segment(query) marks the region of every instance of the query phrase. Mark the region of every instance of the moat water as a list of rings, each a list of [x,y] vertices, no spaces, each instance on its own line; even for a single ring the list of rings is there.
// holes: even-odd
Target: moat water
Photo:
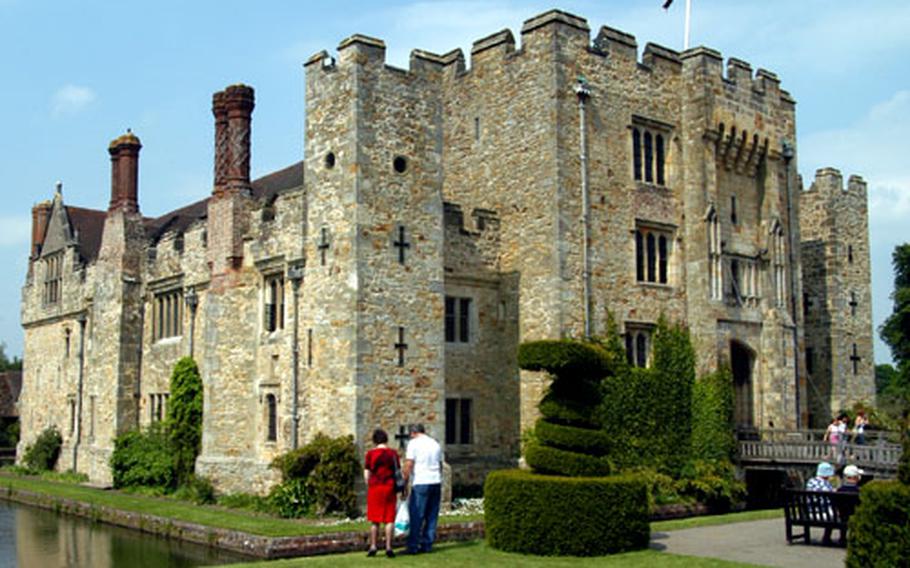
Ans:
[[[168,539],[67,515],[61,515],[46,510],[0,501],[0,568],[159,568],[163,567],[180,568],[229,564],[251,560],[250,558],[180,541]]]

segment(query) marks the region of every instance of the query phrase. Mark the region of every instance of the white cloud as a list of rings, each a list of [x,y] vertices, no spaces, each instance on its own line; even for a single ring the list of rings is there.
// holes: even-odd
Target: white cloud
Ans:
[[[872,107],[855,123],[845,128],[815,132],[805,137],[801,145],[801,162],[811,170],[828,165],[836,165],[846,174],[861,173],[870,184],[870,220],[906,218],[910,215],[910,171],[907,167],[907,157],[910,153],[910,141],[902,134],[910,128],[910,90],[901,90],[893,94],[891,98]]]
[[[28,243],[30,239],[31,221],[30,217],[22,214],[17,216],[8,216],[0,217],[0,247],[16,247],[24,245]],[[23,254],[28,253],[25,250]]]
[[[54,115],[69,114],[78,112],[82,110],[92,103],[96,98],[95,92],[89,87],[67,84],[59,89],[53,96],[53,111]]]

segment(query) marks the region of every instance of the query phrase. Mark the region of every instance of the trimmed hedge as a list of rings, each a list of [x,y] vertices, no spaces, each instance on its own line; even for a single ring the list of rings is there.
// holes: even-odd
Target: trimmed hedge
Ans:
[[[601,478],[570,478],[539,475],[519,470],[499,470],[487,475],[484,491],[485,527],[487,541],[493,548],[518,553],[541,555],[595,556],[647,548],[650,537],[647,491],[644,482],[636,476],[616,476]]]
[[[603,350],[592,344],[573,340],[541,340],[523,343],[519,346],[518,355],[518,363],[520,368],[531,371],[546,371],[561,378],[568,378],[580,380],[593,379],[599,379],[610,372],[609,360]]]
[[[598,457],[534,443],[529,443],[525,450],[525,459],[528,465],[536,471],[545,474],[550,474],[574,477],[605,476],[609,474],[612,470],[610,463],[606,458]]]
[[[591,416],[591,409],[587,406],[579,404],[573,404],[572,401],[559,400],[551,393],[547,393],[542,399],[538,406],[541,415],[549,421],[558,424],[572,425],[581,427],[586,426],[597,429],[598,425],[596,418]]]
[[[896,481],[872,481],[861,488],[860,502],[849,522],[847,559],[845,564],[849,567],[880,567],[905,566],[910,556],[910,487]]]
[[[609,438],[605,432],[553,423],[543,420],[538,420],[535,429],[536,438],[541,444],[554,447],[597,456],[604,456],[609,450]]]

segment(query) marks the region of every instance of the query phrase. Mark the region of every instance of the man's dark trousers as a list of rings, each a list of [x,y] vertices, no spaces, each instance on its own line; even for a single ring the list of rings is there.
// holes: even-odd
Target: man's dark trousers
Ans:
[[[409,503],[410,529],[407,541],[407,549],[409,553],[429,552],[435,539],[437,523],[441,498],[441,484],[412,485]]]

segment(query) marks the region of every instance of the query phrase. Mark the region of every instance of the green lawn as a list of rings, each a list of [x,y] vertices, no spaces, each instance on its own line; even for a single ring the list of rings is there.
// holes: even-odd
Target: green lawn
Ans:
[[[240,510],[234,510],[216,506],[202,506],[166,498],[95,489],[72,484],[49,481],[31,477],[0,475],[0,490],[25,490],[133,512],[150,514],[203,525],[246,532],[253,534],[273,537],[306,535],[348,531],[366,531],[369,525],[365,522],[342,522],[338,524],[319,523],[313,520],[294,520],[282,519]],[[483,515],[441,516],[440,523],[480,520]]]
[[[749,511],[719,515],[704,516],[653,522],[651,524],[651,529],[652,533],[683,529],[750,521],[779,518],[783,518],[784,514],[783,509],[774,509],[772,510],[765,510]]]
[[[747,567],[752,565],[719,560],[669,554],[650,550],[593,558],[528,556],[502,552],[489,548],[483,541],[439,544],[431,555],[401,556],[394,559],[395,566],[425,567],[430,568],[472,566],[492,566],[558,568],[620,567],[627,568],[659,568],[692,567],[696,568]],[[384,565],[388,560],[383,557],[367,558],[364,552],[347,554],[231,565],[231,568],[251,567],[266,568],[318,567],[322,566],[345,567]]]

